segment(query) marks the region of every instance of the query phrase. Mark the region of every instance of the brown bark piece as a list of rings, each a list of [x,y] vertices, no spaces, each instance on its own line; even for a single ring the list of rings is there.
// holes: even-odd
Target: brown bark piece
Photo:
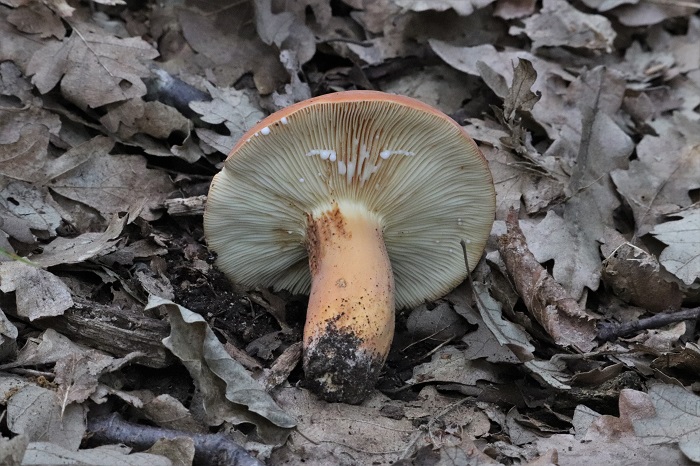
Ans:
[[[169,324],[163,320],[145,316],[141,313],[115,306],[102,305],[78,298],[74,298],[74,305],[68,309],[60,316],[38,319],[32,322],[32,326],[44,329],[50,328],[66,336],[72,340],[92,348],[99,349],[117,357],[122,357],[132,352],[142,352],[146,356],[139,357],[135,362],[149,367],[158,368],[166,367],[174,362],[173,355],[162,345],[162,340],[169,335]],[[3,309],[7,314],[17,317],[12,306],[5,299]]]
[[[590,351],[595,345],[594,340],[596,333],[593,319],[537,261],[529,250],[524,236],[518,224],[517,212],[511,210],[506,221],[507,225],[507,233],[499,238],[499,250],[519,294],[530,312],[559,346],[571,346],[583,352]]]
[[[174,217],[193,216],[200,216],[204,213],[206,202],[206,196],[203,195],[184,198],[165,199],[164,203],[169,215]]]

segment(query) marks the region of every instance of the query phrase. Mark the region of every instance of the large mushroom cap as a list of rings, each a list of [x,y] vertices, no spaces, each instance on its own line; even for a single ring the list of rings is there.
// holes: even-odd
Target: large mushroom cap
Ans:
[[[311,282],[306,243],[308,215],[332,210],[336,206],[364,209],[379,220],[394,276],[396,308],[408,307],[442,296],[467,276],[459,240],[466,240],[470,267],[476,266],[492,226],[495,209],[495,192],[487,163],[474,142],[459,125],[442,113],[414,99],[371,91],[348,91],[315,98],[294,105],[269,116],[245,134],[232,151],[210,188],[204,220],[204,227],[209,247],[218,254],[217,265],[234,282],[247,286],[264,286],[308,294]]]

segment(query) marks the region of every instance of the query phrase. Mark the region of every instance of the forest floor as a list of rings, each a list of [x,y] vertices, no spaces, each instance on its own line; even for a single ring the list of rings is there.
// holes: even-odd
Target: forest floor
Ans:
[[[465,465],[470,464],[690,464],[700,461],[700,350],[697,323],[700,301],[700,6],[696,1],[632,0],[623,2],[543,0],[294,0],[145,2],[114,0],[0,0],[0,345],[0,464],[145,464]],[[201,219],[210,182],[236,141],[264,116],[310,97],[350,89],[371,89],[413,97],[442,110],[466,129],[488,160],[496,190],[496,218],[484,255],[469,279],[442,299],[399,312],[392,350],[372,396],[360,405],[326,403],[307,390],[300,361],[307,296],[261,288],[249,290],[231,284],[215,265],[216,257],[207,250]]]

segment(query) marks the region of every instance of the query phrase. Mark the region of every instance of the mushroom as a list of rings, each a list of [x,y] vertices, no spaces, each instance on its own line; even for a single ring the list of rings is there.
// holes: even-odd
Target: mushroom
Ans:
[[[346,91],[310,99],[274,113],[249,130],[235,146],[210,186],[203,227],[210,249],[217,253],[217,265],[233,282],[250,287],[259,286],[310,294],[303,339],[304,350],[303,363],[306,380],[311,389],[328,401],[359,403],[373,390],[393,339],[395,309],[409,307],[444,295],[466,278],[466,272],[459,240],[467,241],[468,262],[472,267],[478,262],[491,228],[495,210],[495,193],[492,178],[484,157],[462,127],[441,112],[415,99],[373,91]]]

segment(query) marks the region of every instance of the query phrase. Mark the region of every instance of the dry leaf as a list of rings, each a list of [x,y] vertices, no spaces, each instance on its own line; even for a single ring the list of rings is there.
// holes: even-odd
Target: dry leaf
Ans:
[[[524,33],[533,40],[532,49],[543,47],[564,46],[576,48],[601,49],[611,52],[616,34],[609,20],[599,15],[586,14],[578,10],[565,0],[544,0],[541,12],[523,20],[525,28],[511,27],[509,32],[513,35]]]
[[[255,11],[256,29],[262,41],[268,45],[274,44],[281,50],[292,50],[302,65],[311,59],[316,51],[314,34],[305,24],[302,17],[297,17],[294,13],[287,11],[279,13],[272,13],[272,0],[255,0]]]
[[[118,155],[94,154],[91,158],[77,167],[55,178],[49,185],[52,190],[70,199],[80,202],[96,209],[105,217],[122,212],[127,212],[135,208],[143,208],[138,215],[147,220],[156,220],[161,214],[154,209],[161,209],[163,201],[174,188],[168,176],[162,171],[147,169],[147,162],[144,157],[133,155]]]
[[[300,80],[299,75],[302,71],[301,66],[296,56],[295,52],[288,50],[283,50],[280,54],[280,61],[290,75],[291,82],[284,86],[285,94],[279,94],[276,90],[272,95],[272,101],[277,109],[285,108],[295,103],[311,98],[312,94],[308,84]]]
[[[629,168],[625,170],[613,170],[611,176],[620,194],[625,198],[634,215],[636,236],[641,236],[647,233],[666,215],[691,205],[693,201],[690,196],[691,191],[700,187],[700,120],[689,120],[681,114],[674,114],[673,118],[661,118],[650,124],[658,135],[646,135],[636,147],[637,159],[630,162]]]
[[[195,453],[195,443],[194,439],[187,437],[181,437],[172,439],[161,439],[155,442],[145,453],[159,455],[171,460],[175,466],[187,466],[193,464]]]
[[[603,263],[602,276],[603,280],[619,298],[625,301],[653,312],[680,308],[683,300],[683,295],[675,282],[664,279],[665,275],[656,257],[629,243],[625,242],[616,248],[608,255]]]
[[[96,350],[82,350],[70,354],[58,360],[53,370],[55,375],[54,381],[58,386],[57,394],[63,409],[74,403],[81,403],[91,397],[98,387],[100,377],[104,374],[116,371],[142,354],[134,352],[120,359],[116,359],[106,354]]]
[[[537,160],[537,164],[556,178],[565,178],[567,170],[563,170],[562,165],[566,167],[569,157],[574,158],[578,151],[578,141],[569,141],[580,136],[581,117],[578,113],[564,107],[562,95],[566,93],[562,80],[569,81],[575,79],[560,66],[550,61],[538,57],[526,51],[509,48],[498,51],[491,43],[470,47],[458,47],[430,38],[429,43],[434,52],[447,63],[457,69],[468,74],[481,77],[499,97],[505,98],[508,91],[508,84],[512,84],[516,62],[520,59],[528,60],[536,71],[537,77],[530,90],[541,96],[539,103],[532,108],[533,118],[544,127],[548,135],[554,142],[545,154]],[[550,152],[557,157],[550,156]],[[574,96],[573,101],[578,102]]]
[[[46,188],[41,188],[27,183],[16,181],[0,176],[0,228],[10,236],[26,244],[33,244],[37,238],[46,239],[56,236],[57,230],[62,223],[65,212],[53,199]]]
[[[700,209],[693,209],[675,214],[683,219],[671,221],[656,226],[651,232],[657,239],[668,245],[662,252],[659,259],[666,269],[688,285],[693,284],[700,276]]]
[[[49,138],[48,128],[42,125],[27,125],[21,128],[19,138],[16,142],[0,146],[0,174],[15,179],[30,182],[41,180],[42,176],[41,172],[44,166],[47,162],[47,153]]]
[[[20,31],[13,25],[6,20],[13,10],[4,5],[0,5],[0,37],[2,37],[2,41],[0,41],[0,61],[13,61],[20,69],[25,70],[28,63],[36,50],[40,48],[42,44],[36,38],[30,37]]]
[[[123,39],[107,35],[74,28],[71,36],[61,42],[51,42],[35,53],[27,68],[28,75],[34,75],[32,82],[44,95],[60,82],[62,94],[70,101],[82,108],[96,108],[107,104],[145,95],[147,90],[141,79],[149,75],[149,69],[142,64],[142,60],[153,59],[158,55],[155,49],[138,37]]]
[[[32,2],[25,6],[15,9],[8,15],[7,20],[21,31],[31,34],[38,34],[40,38],[44,39],[52,36],[60,40],[65,36],[66,30],[60,19],[44,4],[36,2]]]
[[[697,374],[700,370],[700,346],[692,342],[683,344],[680,351],[662,354],[652,362],[652,368],[658,369],[664,372],[673,373],[677,370],[684,371],[690,374]]]
[[[14,433],[27,435],[31,441],[44,441],[49,442],[55,446],[74,451],[78,448],[86,431],[86,406],[74,404],[62,409],[60,401],[55,391],[29,384],[20,389],[7,400],[7,426]]]
[[[494,0],[406,0],[392,0],[393,3],[405,10],[409,10],[419,12],[428,10],[439,11],[444,11],[452,8],[457,14],[464,16],[470,15],[477,9],[483,8],[494,2]]]
[[[52,364],[62,358],[67,357],[72,354],[82,352],[83,348],[74,343],[66,337],[51,329],[47,329],[40,337],[28,339],[25,345],[20,351],[14,361],[1,365],[0,369],[5,370],[10,368],[19,367]]]
[[[647,442],[653,445],[673,443],[677,442],[681,450],[691,461],[700,462],[700,431],[698,427],[700,423],[700,397],[680,387],[672,385],[656,384],[649,389],[648,395],[655,409],[655,415],[633,420],[635,434]]]
[[[693,7],[691,2],[677,2],[655,3],[640,1],[636,1],[631,5],[626,3],[617,8],[612,11],[618,18],[621,24],[633,27],[646,26],[650,26],[671,18],[690,15],[697,11],[698,7]]]
[[[503,113],[505,120],[512,123],[515,122],[516,111],[523,112],[530,112],[541,97],[536,93],[530,90],[535,83],[537,78],[537,73],[529,60],[520,58],[513,72],[513,81],[504,100],[503,109]]]
[[[256,425],[259,435],[269,443],[284,443],[288,434],[288,430],[295,426],[295,420],[284,412],[240,364],[230,357],[202,317],[167,300],[151,296],[146,310],[162,306],[169,312],[171,327],[171,335],[162,342],[188,368],[201,397],[207,420],[210,425],[219,425],[225,421],[237,425],[245,422]]]
[[[432,340],[435,341],[448,341],[463,336],[467,329],[466,323],[452,308],[448,302],[442,301],[438,301],[435,306],[429,309],[426,305],[420,305],[412,310],[406,321],[406,327],[409,335],[416,341]]]
[[[571,390],[570,382],[571,376],[566,371],[566,366],[563,361],[545,360],[531,360],[524,362],[524,368],[538,381],[545,386],[560,390]]]
[[[121,217],[114,215],[105,231],[101,233],[85,233],[73,238],[60,237],[55,239],[44,248],[42,253],[34,256],[30,256],[30,260],[40,267],[49,267],[62,264],[73,264],[83,262],[112,251],[116,246],[116,242],[128,220],[128,215]]]
[[[24,435],[17,435],[10,439],[4,438],[0,438],[0,464],[4,464],[8,466],[17,466],[21,465],[29,442],[28,436]]]
[[[564,206],[563,219],[550,211],[544,221],[532,229],[525,225],[523,229],[528,239],[528,247],[540,263],[554,259],[553,277],[576,299],[582,298],[585,287],[595,290],[599,287],[600,269],[599,241],[604,237],[606,227],[614,227],[613,211],[620,205],[609,177],[610,170],[626,168],[629,156],[634,148],[633,142],[612,119],[609,115],[619,108],[624,90],[619,76],[600,67],[583,76],[576,86],[581,86],[578,105],[580,109],[582,130],[576,165],[570,180],[570,197]]]
[[[25,453],[22,464],[27,465],[57,466],[67,464],[117,465],[130,466],[172,466],[173,464],[170,460],[162,456],[146,453],[130,453],[131,449],[122,445],[110,445],[89,449],[75,450],[67,449],[53,443],[45,442],[31,442]]]
[[[635,435],[631,425],[646,420],[650,414],[650,406],[649,397],[644,393],[631,390],[622,390],[619,402],[620,417],[607,416],[599,416],[593,420],[584,435],[557,434],[547,438],[540,438],[536,443],[537,450],[541,452],[554,448],[559,452],[559,466],[577,466],[583,464],[627,464],[632,465],[687,464],[678,450],[670,445],[649,445],[642,439]],[[593,413],[593,418],[598,413]]]
[[[474,292],[476,295],[476,304],[485,327],[488,328],[498,344],[508,348],[521,361],[526,361],[532,359],[535,348],[530,342],[531,338],[523,328],[503,318],[501,304],[492,297],[486,285],[483,281],[488,275],[488,266],[480,264],[476,270],[477,278],[474,282]]]
[[[411,385],[426,383],[455,383],[470,386],[476,386],[478,381],[487,381],[497,383],[505,383],[507,378],[503,368],[481,360],[472,361],[467,359],[463,352],[451,346],[446,346],[434,354],[429,362],[415,366],[413,370],[413,377],[406,382]]]
[[[519,294],[530,312],[557,344],[564,346],[572,346],[583,352],[590,351],[595,345],[594,340],[596,333],[593,318],[582,309],[573,297],[566,292],[538,262],[530,251],[518,224],[516,211],[511,211],[507,219],[508,233],[499,238],[499,250]]]
[[[0,263],[0,291],[7,293],[15,291],[16,297],[17,314],[32,321],[39,318],[62,315],[64,311],[74,305],[69,288],[57,277],[51,273],[35,266],[17,261]]]
[[[194,419],[192,413],[178,400],[172,396],[167,394],[162,394],[144,403],[142,410],[145,416],[157,425],[164,428],[178,430],[185,432],[196,433],[204,433],[208,432],[207,427],[201,424]]]
[[[210,2],[196,1],[187,4],[196,6],[197,10],[183,8],[179,12],[178,20],[184,37],[189,45],[206,60],[202,66],[208,69],[220,86],[226,86],[237,81],[244,73],[252,73],[256,87],[261,94],[270,94],[289,77],[278,60],[279,52],[277,48],[264,43],[256,33],[253,2],[245,2],[238,4],[233,8],[225,2]],[[206,15],[198,10],[208,11]],[[230,44],[237,44],[233,48]],[[198,61],[205,61],[198,57]]]
[[[196,132],[201,139],[221,153],[228,154],[235,144],[245,132],[265,116],[258,106],[253,103],[250,97],[246,92],[237,90],[233,88],[217,88],[212,85],[206,84],[213,100],[206,102],[191,102],[190,107],[202,116],[203,121],[214,124],[224,124],[229,131],[229,135],[224,136],[206,128],[197,128]]]
[[[379,406],[386,398],[377,394],[378,401],[372,406],[372,400],[368,400],[364,405],[357,406],[340,403],[330,404],[319,400],[308,391],[292,387],[280,389],[277,398],[281,406],[299,420],[297,427],[291,434],[290,447],[284,447],[273,454],[270,464],[281,464],[285,463],[323,466],[331,464],[347,464],[346,460],[351,456],[353,464],[387,464],[395,460],[410,444],[411,436],[416,430],[409,419],[391,419],[380,414]]]

